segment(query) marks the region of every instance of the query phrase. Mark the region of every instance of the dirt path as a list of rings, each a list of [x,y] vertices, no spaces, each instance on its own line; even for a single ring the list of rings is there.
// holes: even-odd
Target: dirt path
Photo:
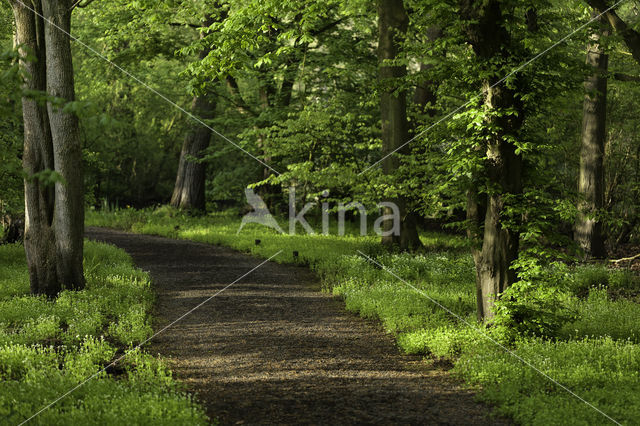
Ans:
[[[463,389],[440,367],[430,367],[418,357],[401,355],[391,336],[386,334],[379,327],[345,311],[339,298],[320,292],[317,278],[305,268],[267,263],[154,339],[149,351],[169,357],[172,369],[205,406],[209,415],[225,424],[505,424],[503,420],[489,419],[489,408],[475,402],[472,393]],[[259,264],[261,260],[221,247],[151,236],[129,234],[112,230],[90,228],[87,233],[89,238],[114,244],[126,250],[139,267],[150,272],[157,296],[155,329],[170,322]]]

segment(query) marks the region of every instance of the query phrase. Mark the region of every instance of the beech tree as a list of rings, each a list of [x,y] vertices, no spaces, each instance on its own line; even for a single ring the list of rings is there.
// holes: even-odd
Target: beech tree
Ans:
[[[170,204],[174,207],[182,209],[204,211],[205,207],[206,163],[201,161],[204,153],[210,142],[212,131],[199,123],[195,123],[185,137],[181,151],[176,180]],[[191,112],[198,117],[204,120],[212,118],[215,111],[215,104],[210,95],[195,95],[192,103]]]
[[[391,154],[399,148],[409,140],[409,124],[407,118],[407,108],[406,91],[399,87],[403,78],[407,73],[405,65],[393,64],[388,63],[398,59],[402,39],[406,34],[409,19],[404,7],[402,0],[379,0],[378,7],[378,22],[379,36],[378,45],[379,67],[379,78],[382,86],[380,104],[382,139],[382,155],[387,157],[382,160],[383,174],[392,176],[399,166],[400,160],[397,155]],[[415,217],[407,208],[407,200],[400,196],[388,199],[398,206],[400,214],[400,235],[391,234],[382,236],[382,244],[387,245],[399,245],[402,250],[414,250],[422,247],[417,231]],[[393,221],[387,219],[383,224],[383,230],[387,233],[393,228]],[[390,216],[393,212],[386,206],[383,213]]]
[[[467,217],[475,226],[470,234],[474,243],[472,250],[476,269],[477,309],[479,320],[486,320],[493,317],[492,307],[495,299],[516,280],[516,274],[511,265],[518,255],[519,235],[517,230],[504,226],[507,197],[522,193],[522,156],[517,153],[516,141],[524,118],[524,108],[515,87],[499,84],[500,75],[491,70],[491,66],[507,62],[516,44],[507,28],[501,2],[497,0],[482,1],[464,0],[460,3],[467,39],[487,76],[483,82],[483,107],[486,112],[486,130],[483,138],[486,142],[479,148],[485,151],[483,177],[487,182],[487,190],[482,194],[478,189],[479,178],[472,182],[474,186],[469,191]]]
[[[605,257],[604,239],[601,220],[597,217],[604,206],[604,154],[606,138],[607,75],[608,65],[608,56],[605,52],[601,40],[601,30],[597,30],[592,33],[587,49],[586,64],[592,68],[592,73],[586,78],[584,86],[585,90],[584,102],[578,190],[582,198],[579,208],[579,215],[576,225],[575,238],[588,256],[599,258]],[[593,12],[594,17],[599,13]]]
[[[210,129],[194,121],[183,142],[175,184],[170,204],[175,208],[205,211],[206,162],[201,161],[205,151],[209,145],[212,133]],[[210,88],[206,88],[200,93],[195,95],[192,102],[191,111],[196,117],[205,120],[213,118],[215,112],[216,104],[213,95],[209,92]],[[199,54],[199,60],[206,59],[212,48],[204,47]],[[202,24],[203,29],[213,25],[214,20],[210,15]],[[201,31],[201,41],[206,35],[206,31]]]
[[[579,191],[583,197],[582,212],[589,212],[605,207],[604,197],[605,189],[603,159],[606,139],[606,107],[608,59],[599,45],[599,34],[594,34],[590,46],[591,55],[587,57],[587,64],[594,67],[594,74],[585,81],[585,91],[593,93],[589,100],[589,93],[585,93],[585,113],[583,125],[583,141],[581,153],[581,161]],[[605,0],[585,0],[593,10],[594,15],[602,14],[600,21],[607,24],[611,32],[621,38],[635,62],[640,65],[640,33],[632,28],[618,13],[615,8],[611,8],[613,2]],[[581,213],[576,229],[576,239],[589,256],[602,257],[606,255],[601,221],[588,218],[588,214]],[[617,244],[627,238],[638,223],[637,214],[627,220],[617,238],[612,238]],[[636,82],[640,80],[637,76],[618,73],[612,75],[617,81]]]
[[[25,73],[23,104],[24,136],[23,166],[26,174],[25,183],[25,247],[32,293],[54,296],[63,288],[79,289],[84,287],[83,263],[84,198],[82,165],[82,156],[77,117],[68,105],[75,100],[73,69],[69,34],[71,23],[71,14],[74,3],[70,1],[34,0],[27,5],[17,1],[11,1],[16,27],[16,40],[20,48],[20,64]],[[46,94],[46,106],[42,101],[42,94]]]

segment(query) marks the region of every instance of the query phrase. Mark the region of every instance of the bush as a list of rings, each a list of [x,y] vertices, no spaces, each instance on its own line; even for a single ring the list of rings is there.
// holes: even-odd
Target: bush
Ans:
[[[493,327],[492,334],[504,343],[511,343],[519,337],[537,337],[552,338],[557,336],[560,329],[567,323],[576,318],[576,313],[572,308],[569,295],[556,287],[543,282],[535,284],[525,281],[521,281],[508,288],[495,303],[494,308],[495,316],[492,323]]]

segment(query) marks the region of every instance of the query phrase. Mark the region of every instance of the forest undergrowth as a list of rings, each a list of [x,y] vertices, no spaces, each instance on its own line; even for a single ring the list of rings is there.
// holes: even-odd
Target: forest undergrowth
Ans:
[[[151,310],[154,298],[148,275],[133,266],[132,260],[123,250],[104,244],[86,241],[84,257],[87,285],[83,291],[63,291],[55,300],[29,295],[29,280],[23,246],[18,244],[0,246],[0,424],[15,425],[33,417],[28,424],[55,425],[98,424],[131,425],[209,424],[204,411],[172,376],[164,361],[137,347],[152,334]],[[105,370],[114,361],[127,352],[126,356]],[[72,389],[70,394],[56,401]]]

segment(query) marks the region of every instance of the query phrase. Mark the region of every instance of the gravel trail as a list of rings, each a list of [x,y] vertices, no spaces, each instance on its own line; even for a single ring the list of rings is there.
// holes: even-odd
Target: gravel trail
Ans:
[[[509,424],[504,419],[489,418],[489,408],[474,401],[474,393],[465,389],[447,373],[446,366],[399,353],[392,336],[385,333],[380,326],[348,312],[339,298],[319,291],[320,285],[317,277],[306,268],[268,262],[152,340],[149,351],[169,358],[169,364],[175,374],[207,409],[208,415],[223,424],[319,424],[333,425],[354,424]],[[133,258],[138,267],[150,272],[157,297],[153,329],[159,330],[263,261],[223,247],[153,236],[131,234],[109,229],[87,228],[88,238],[113,244],[126,250]]]

